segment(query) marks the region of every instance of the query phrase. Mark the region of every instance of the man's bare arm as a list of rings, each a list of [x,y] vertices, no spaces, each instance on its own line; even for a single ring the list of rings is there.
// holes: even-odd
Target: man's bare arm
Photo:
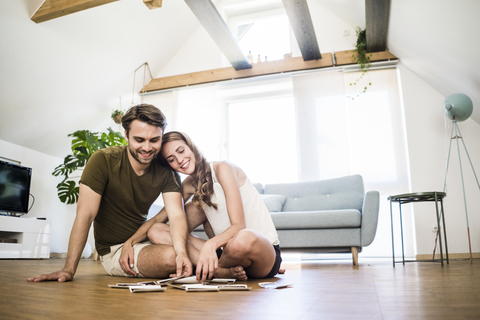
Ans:
[[[44,281],[57,281],[61,282],[73,280],[73,277],[77,269],[80,258],[86,243],[91,224],[96,216],[100,205],[101,196],[84,184],[80,184],[79,199],[78,198],[76,218],[71,232],[69,241],[67,257],[65,265],[62,270],[48,274],[28,278],[27,281],[35,282]]]
[[[133,246],[147,239],[147,234],[149,229],[156,223],[164,223],[168,220],[167,215],[165,208],[161,208],[163,209],[156,215],[142,224],[142,226],[127,240],[124,243],[119,261],[120,266],[124,272],[132,276],[136,276],[138,274],[133,270],[134,262],[134,255]]]
[[[182,194],[175,192],[162,193],[168,219],[170,222],[170,232],[174,248],[177,258],[177,277],[184,273],[187,277],[192,274],[192,264],[188,257],[186,247],[188,230],[187,223],[183,207]]]
[[[168,220],[167,213],[165,208],[164,206],[159,213],[144,223],[140,227],[125,243],[127,243],[131,245],[132,246],[137,243],[141,242],[147,239],[147,234],[149,229],[156,223],[166,223]]]

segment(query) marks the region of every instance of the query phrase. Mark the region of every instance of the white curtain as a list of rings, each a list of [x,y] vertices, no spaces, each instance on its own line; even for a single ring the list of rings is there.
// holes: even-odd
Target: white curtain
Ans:
[[[366,91],[353,99],[346,98],[358,89],[349,85],[359,77],[358,73],[326,72],[292,77],[297,114],[297,126],[299,151],[300,181],[323,179],[359,173],[370,183],[377,182],[381,184],[405,180],[407,172],[403,123],[395,68],[368,72],[371,84]]]
[[[349,175],[349,154],[346,116],[345,95],[343,73],[336,71],[293,76],[293,89],[296,111],[297,126],[298,163],[299,181],[309,181]]]
[[[203,154],[209,160],[220,160],[222,145],[222,124],[225,120],[223,115],[224,111],[216,102],[216,86],[212,85],[206,85],[208,86],[194,87],[174,91],[174,113],[175,121],[171,129],[172,130],[184,132],[189,136]]]
[[[307,181],[333,178],[347,175],[358,174],[362,175],[366,190],[376,190],[380,192],[380,212],[376,239],[372,245],[363,249],[369,256],[391,256],[390,209],[387,196],[409,192],[408,160],[405,137],[403,114],[400,97],[396,69],[371,70],[362,78],[360,72],[322,72],[293,76],[293,86],[297,115],[297,134],[299,173],[299,181]],[[406,254],[413,257],[414,237],[410,210],[406,207],[404,212]],[[396,243],[396,248],[401,248],[400,243]],[[394,232],[398,235],[399,231],[397,227]]]

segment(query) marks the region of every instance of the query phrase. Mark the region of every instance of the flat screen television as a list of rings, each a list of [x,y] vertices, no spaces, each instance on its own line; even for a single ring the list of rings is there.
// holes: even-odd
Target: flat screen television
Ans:
[[[3,161],[0,161],[0,213],[4,213],[24,214],[28,213],[30,193],[30,189],[32,169],[18,165]]]

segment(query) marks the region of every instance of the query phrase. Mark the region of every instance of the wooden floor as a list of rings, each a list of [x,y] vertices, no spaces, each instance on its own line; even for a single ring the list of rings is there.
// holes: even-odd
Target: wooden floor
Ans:
[[[268,280],[294,284],[290,289],[263,289],[257,283],[267,280],[249,280],[252,291],[238,292],[190,293],[170,288],[165,292],[149,293],[131,293],[127,290],[111,289],[107,285],[133,280],[107,276],[98,262],[82,259],[74,282],[28,283],[26,277],[57,270],[63,266],[65,260],[59,259],[44,260],[0,260],[0,319],[229,319],[444,319],[480,319],[480,260],[476,259],[472,264],[467,260],[452,261],[442,268],[439,263],[424,262],[408,263],[404,266],[399,264],[394,268],[389,260],[360,260],[360,266],[353,266],[350,261],[334,261],[292,262],[282,264],[287,270],[286,274]]]

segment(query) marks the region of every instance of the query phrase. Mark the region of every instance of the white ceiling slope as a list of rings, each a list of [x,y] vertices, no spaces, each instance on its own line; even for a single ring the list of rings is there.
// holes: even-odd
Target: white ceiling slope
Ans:
[[[33,0],[13,1],[0,1],[0,139],[62,158],[69,152],[70,142],[66,134],[87,128],[93,131],[105,131],[112,123],[109,114],[119,106],[121,97],[124,110],[131,105],[134,70],[147,61],[153,72],[160,71],[200,24],[183,1],[164,1],[162,9],[150,10],[139,0],[122,0],[37,24],[29,19],[43,1]],[[143,69],[136,73],[138,92],[143,80]]]
[[[472,119],[480,124],[480,22],[479,16],[480,10],[480,0],[459,0],[455,1],[447,0],[426,1],[410,0],[391,0],[388,38],[387,43],[388,49],[398,57],[402,63],[445,97],[455,93],[465,93],[472,99],[474,107]],[[438,110],[442,110],[441,104]]]
[[[158,75],[200,25],[183,0],[163,0],[163,8],[150,10],[138,0],[123,0],[76,13],[38,24],[33,23],[30,18],[43,0],[18,0],[13,1],[0,1],[0,139],[62,158],[69,152],[68,134],[80,129],[103,131],[113,123],[109,116],[112,110],[120,106],[125,109],[131,105],[134,70],[147,61],[154,76]],[[480,0],[444,0],[430,1],[392,0],[388,41],[388,48],[399,57],[400,61],[445,96],[457,92],[467,93],[474,102],[474,120],[480,124],[480,67],[475,59],[480,51],[480,23],[476,16],[480,10]],[[364,0],[308,0],[309,3],[316,2],[352,27],[365,26],[364,11]],[[217,0],[215,4],[239,3],[243,0]],[[143,74],[141,70],[137,74],[137,89],[141,86]],[[316,30],[318,38],[330,30]]]

